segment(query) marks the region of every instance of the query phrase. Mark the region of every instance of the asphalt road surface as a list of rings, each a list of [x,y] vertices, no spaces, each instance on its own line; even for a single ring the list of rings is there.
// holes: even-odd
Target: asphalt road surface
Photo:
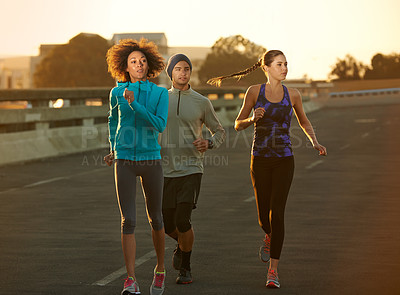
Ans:
[[[167,273],[165,294],[231,294],[394,294],[400,294],[400,154],[400,102],[379,105],[337,106],[322,109],[309,115],[321,144],[328,148],[328,157],[321,157],[312,149],[294,120],[292,137],[296,167],[286,212],[286,235],[279,268],[281,290],[270,290],[265,287],[267,266],[258,260],[258,249],[264,236],[258,225],[255,203],[249,173],[250,150],[253,128],[238,133],[227,128],[227,141],[220,149],[207,152],[206,165],[198,207],[192,215],[196,238],[192,259],[193,284],[185,286],[175,284],[176,273],[171,264],[171,256],[175,243],[167,237],[166,263]],[[125,274],[120,239],[120,219],[115,193],[112,168],[107,167],[101,160],[107,151],[100,150],[17,165],[0,167],[0,294],[120,294]],[[137,278],[143,294],[148,294],[156,261],[152,246],[150,227],[147,221],[143,198],[138,189],[137,262]]]

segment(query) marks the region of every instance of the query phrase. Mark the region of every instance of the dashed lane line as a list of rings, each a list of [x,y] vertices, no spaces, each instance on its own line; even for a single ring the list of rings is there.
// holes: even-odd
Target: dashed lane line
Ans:
[[[253,196],[251,196],[251,197],[244,200],[244,202],[250,202],[255,201],[255,197]]]
[[[314,162],[305,167],[306,170],[311,169],[318,165],[323,163],[325,161],[321,160],[318,160]]]
[[[63,176],[65,177],[58,177],[37,182],[23,186],[23,188],[28,188],[38,186],[40,185],[49,183],[61,180],[67,179],[70,177],[66,176]]]
[[[349,144],[347,144],[339,148],[341,151],[346,149],[350,147],[352,145]]]
[[[40,181],[22,186],[23,187],[13,188],[4,191],[0,191],[0,195],[23,189],[26,188],[30,188],[58,181],[72,178],[73,177],[81,176],[94,173],[106,170],[103,168],[100,168],[96,169],[79,173],[67,176],[57,177]]]

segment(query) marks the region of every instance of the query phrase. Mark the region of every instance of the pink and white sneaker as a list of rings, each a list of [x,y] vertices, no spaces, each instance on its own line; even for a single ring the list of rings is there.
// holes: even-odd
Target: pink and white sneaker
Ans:
[[[124,289],[122,290],[121,295],[129,295],[133,294],[138,295],[136,294],[141,294],[137,281],[132,278],[133,277],[129,277],[125,279],[124,285]]]
[[[152,284],[150,288],[150,295],[162,295],[164,291],[165,287],[165,279],[166,273],[165,269],[163,272],[157,272],[155,267],[154,271],[154,275]]]

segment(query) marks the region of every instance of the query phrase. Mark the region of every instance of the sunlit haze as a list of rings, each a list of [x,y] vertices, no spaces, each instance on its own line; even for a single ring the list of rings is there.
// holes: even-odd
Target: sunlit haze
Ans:
[[[0,0],[2,13],[0,20],[0,33],[2,41],[0,47],[0,57],[8,56],[37,55],[40,44],[59,44],[66,43],[73,37],[82,32],[98,34],[110,40],[114,33],[155,32],[165,32],[169,46],[196,46],[211,47],[218,38],[239,34],[268,49],[280,49],[286,54],[289,64],[289,79],[300,78],[306,74],[313,79],[326,79],[337,58],[342,58],[348,53],[368,65],[373,55],[379,52],[386,54],[400,51],[400,39],[396,31],[400,26],[400,2],[396,0],[369,1],[361,0],[347,1],[343,0],[327,1],[316,0],[302,1],[288,0],[220,1],[210,0],[196,1],[156,0],[150,1],[112,0],[64,0],[60,1],[40,0],[16,0],[10,1]]]

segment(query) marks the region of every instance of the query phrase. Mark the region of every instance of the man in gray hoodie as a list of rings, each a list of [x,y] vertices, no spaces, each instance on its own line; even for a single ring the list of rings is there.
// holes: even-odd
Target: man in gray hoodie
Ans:
[[[161,146],[161,152],[163,160],[164,183],[163,198],[163,216],[166,233],[178,243],[173,255],[173,267],[180,271],[175,283],[182,284],[188,284],[192,282],[190,258],[194,241],[194,233],[191,221],[191,214],[196,205],[199,195],[201,179],[204,170],[203,163],[205,150],[219,147],[225,139],[225,132],[217,117],[210,100],[193,90],[189,83],[192,70],[192,63],[185,54],[176,54],[169,59],[166,70],[172,82],[172,86],[169,92],[169,100],[168,119],[166,128],[162,135]],[[203,124],[210,132],[209,138],[204,139],[202,135]]]

